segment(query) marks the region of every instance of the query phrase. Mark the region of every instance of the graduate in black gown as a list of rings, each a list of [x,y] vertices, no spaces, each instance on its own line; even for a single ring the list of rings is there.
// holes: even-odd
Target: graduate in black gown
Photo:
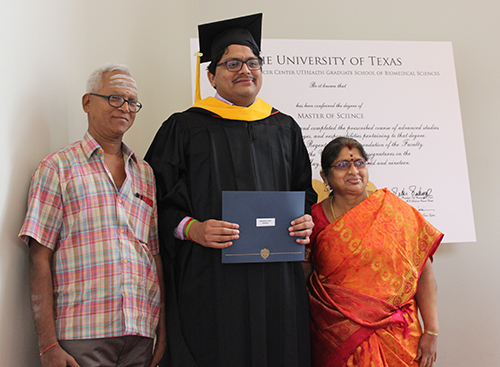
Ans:
[[[222,221],[222,191],[306,191],[306,213],[310,213],[310,205],[316,202],[316,195],[312,187],[310,160],[298,125],[292,118],[278,111],[257,97],[262,81],[260,50],[261,14],[199,26],[201,62],[210,61],[208,76],[217,96],[197,101],[194,106],[181,113],[176,113],[163,123],[145,157],[154,169],[157,182],[160,237],[165,273],[168,348],[162,366],[177,367],[310,367],[309,320],[305,281],[300,262],[280,262],[237,264],[221,264],[221,249],[230,246],[238,236],[238,224]],[[300,245],[308,244],[313,224],[310,215],[306,214],[290,223],[290,233]]]

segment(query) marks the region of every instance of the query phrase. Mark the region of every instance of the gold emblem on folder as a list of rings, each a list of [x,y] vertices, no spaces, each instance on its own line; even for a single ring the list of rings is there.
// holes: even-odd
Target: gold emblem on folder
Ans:
[[[263,248],[260,252],[261,257],[265,260],[269,257],[270,253],[269,249]]]

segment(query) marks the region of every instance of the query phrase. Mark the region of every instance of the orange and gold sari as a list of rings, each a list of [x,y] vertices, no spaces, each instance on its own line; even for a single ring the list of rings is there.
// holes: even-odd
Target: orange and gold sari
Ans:
[[[310,306],[313,367],[324,367],[358,366],[363,367],[396,366],[419,366],[414,360],[422,331],[418,319],[418,310],[414,299],[419,277],[428,258],[433,255],[442,239],[443,235],[428,223],[418,211],[384,188],[376,192],[361,203],[341,216],[332,223],[328,223],[320,203],[313,206],[313,218],[320,231],[314,238],[309,257],[314,269],[308,284]],[[322,230],[321,222],[325,223]]]

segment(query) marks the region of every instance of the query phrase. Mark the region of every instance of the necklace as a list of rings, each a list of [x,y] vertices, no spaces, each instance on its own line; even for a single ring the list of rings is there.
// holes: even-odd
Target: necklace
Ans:
[[[335,210],[334,212],[333,202],[334,198],[332,195],[330,202],[330,206],[333,217],[334,222],[336,219]]]

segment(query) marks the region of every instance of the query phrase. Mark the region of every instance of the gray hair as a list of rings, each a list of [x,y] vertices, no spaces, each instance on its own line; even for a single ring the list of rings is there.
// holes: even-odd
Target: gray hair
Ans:
[[[128,75],[130,75],[130,70],[128,66],[123,64],[112,63],[108,63],[93,71],[87,80],[86,93],[95,93],[100,89],[103,77],[104,74],[108,72],[113,72],[118,71]]]

